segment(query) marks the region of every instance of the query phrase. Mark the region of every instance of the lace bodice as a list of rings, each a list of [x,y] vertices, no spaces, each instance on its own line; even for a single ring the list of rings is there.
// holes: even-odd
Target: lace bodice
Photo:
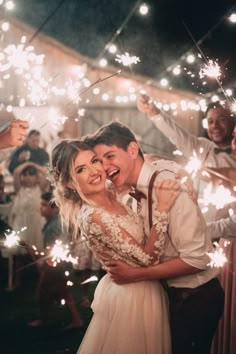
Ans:
[[[124,261],[129,264],[135,266],[147,266],[153,263],[154,260],[152,256],[144,252],[141,246],[146,242],[142,218],[125,205],[126,215],[112,214],[102,209],[86,205],[83,205],[78,218],[81,233],[85,238],[89,248],[91,248],[98,260],[102,263],[111,259]],[[154,253],[158,254],[158,247],[164,243],[159,240],[156,245],[157,249]],[[160,225],[158,225],[158,229],[160,230]],[[133,242],[135,238],[137,242]],[[158,255],[155,259],[159,259]]]

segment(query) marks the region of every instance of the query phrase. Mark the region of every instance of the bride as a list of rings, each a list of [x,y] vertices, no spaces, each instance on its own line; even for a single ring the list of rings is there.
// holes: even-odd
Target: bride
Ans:
[[[111,259],[122,260],[135,267],[143,267],[157,263],[163,250],[168,224],[168,212],[178,196],[180,189],[178,182],[174,181],[162,181],[158,186],[156,191],[158,202],[154,223],[148,238],[144,235],[143,223],[139,216],[120,202],[113,189],[106,186],[106,176],[101,163],[91,149],[84,142],[76,140],[64,140],[55,147],[52,152],[52,173],[55,186],[55,199],[60,211],[63,221],[67,227],[73,228],[75,236],[79,228],[96,257],[102,264]],[[77,354],[171,354],[171,349],[167,297],[164,290],[158,281],[145,281],[123,285],[114,284],[107,273],[101,280],[96,289],[92,306],[94,314]]]

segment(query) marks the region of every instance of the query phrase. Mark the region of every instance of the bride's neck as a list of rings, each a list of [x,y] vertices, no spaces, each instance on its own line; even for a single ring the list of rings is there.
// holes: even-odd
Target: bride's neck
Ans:
[[[114,203],[114,197],[113,199],[111,195],[108,191],[104,191],[106,192],[94,194],[87,197],[87,203],[97,207],[104,208],[111,208]]]

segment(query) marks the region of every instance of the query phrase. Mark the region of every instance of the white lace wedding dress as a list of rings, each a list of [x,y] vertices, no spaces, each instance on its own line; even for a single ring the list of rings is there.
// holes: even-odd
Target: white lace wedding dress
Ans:
[[[144,281],[122,285],[118,285],[111,281],[109,275],[105,275],[99,283],[95,291],[92,307],[94,314],[77,354],[171,354],[171,347],[167,298],[166,293],[158,281]],[[81,210],[79,218],[80,227],[87,240],[88,245],[102,264],[106,260],[121,260],[135,267],[151,265],[155,260],[151,256],[143,252],[140,246],[132,243],[134,237],[141,245],[144,241],[143,224],[139,216],[126,207],[126,215],[110,214],[104,210],[84,205]],[[158,253],[163,247],[165,232],[167,228],[167,220],[156,220],[157,229],[160,235],[159,241],[155,243],[158,261]]]

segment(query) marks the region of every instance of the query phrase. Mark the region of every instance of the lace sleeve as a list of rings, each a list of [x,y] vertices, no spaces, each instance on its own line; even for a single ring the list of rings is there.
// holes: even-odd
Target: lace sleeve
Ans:
[[[154,255],[154,260],[155,264],[159,262],[161,256],[164,250],[165,241],[168,230],[169,220],[169,214],[165,212],[159,212],[158,210],[154,209],[153,218],[153,226],[150,233],[154,233],[154,238],[155,236],[156,240],[154,243],[154,251],[153,249]]]
[[[118,259],[122,259],[129,262],[132,262],[137,265],[142,266],[147,266],[151,264],[153,260],[152,256],[144,251],[145,246],[141,245],[134,239],[130,233],[126,231],[123,224],[118,222],[116,217],[112,218],[106,215],[99,212],[94,212],[91,216],[93,226],[94,225],[98,225],[95,227],[99,227],[102,232],[102,238],[106,245],[112,249],[117,255]]]
[[[127,224],[129,221],[126,216],[115,216],[98,209],[94,209],[89,206],[86,210],[84,209],[82,215],[80,212],[79,222],[82,233],[85,237],[88,245],[92,250],[98,260],[102,263],[108,260],[114,259],[115,260],[121,260],[133,266],[149,266],[153,261],[153,257],[150,255],[144,252],[144,246],[136,241],[126,229]]]

